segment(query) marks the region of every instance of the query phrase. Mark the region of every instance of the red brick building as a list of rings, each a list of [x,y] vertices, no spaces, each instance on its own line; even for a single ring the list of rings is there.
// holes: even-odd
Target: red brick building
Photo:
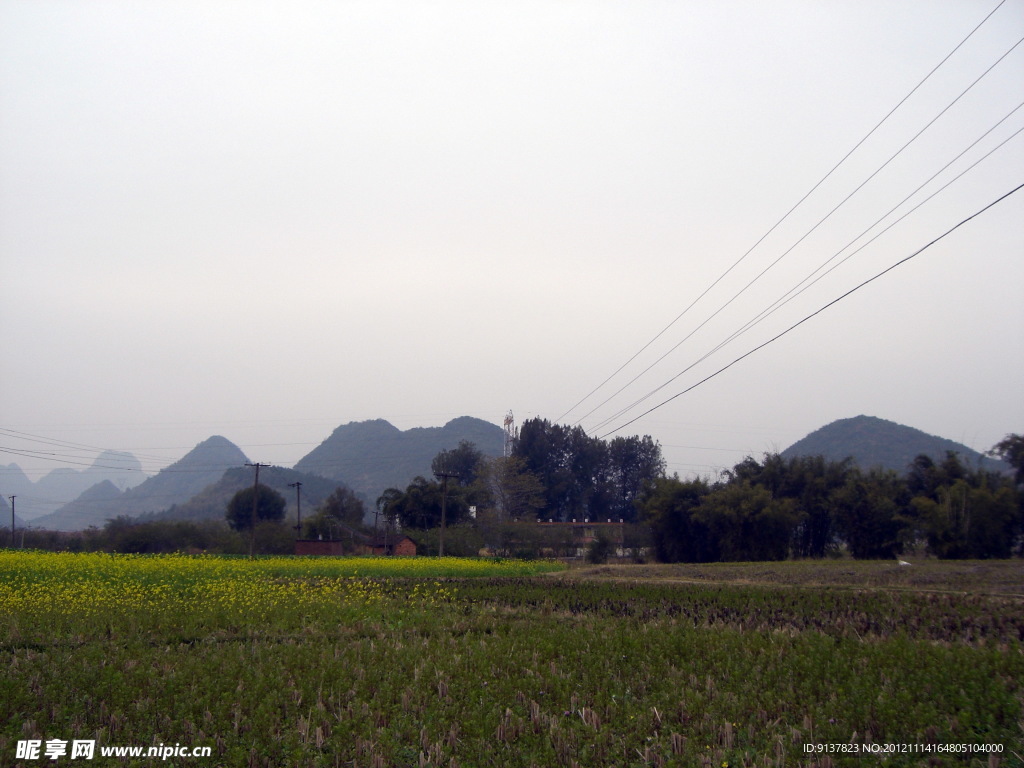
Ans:
[[[343,549],[343,542],[339,540],[300,540],[295,541],[295,555],[300,556],[340,556],[344,554]]]
[[[397,535],[390,538],[380,537],[372,541],[370,548],[372,555],[415,556],[417,553],[416,543],[406,536],[402,535]]]

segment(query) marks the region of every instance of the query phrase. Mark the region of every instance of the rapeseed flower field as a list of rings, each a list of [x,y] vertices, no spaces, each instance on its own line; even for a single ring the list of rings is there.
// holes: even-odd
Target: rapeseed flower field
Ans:
[[[400,600],[402,607],[426,607],[450,600],[455,588],[437,579],[530,575],[560,567],[550,563],[439,558],[361,557],[357,558],[227,557],[175,555],[115,555],[100,553],[61,553],[0,551],[0,616],[8,631],[20,636],[37,630],[51,637],[64,631],[81,635],[100,627],[109,632],[114,626],[157,627],[173,622],[178,628],[215,619],[266,625],[299,614],[355,615]]]

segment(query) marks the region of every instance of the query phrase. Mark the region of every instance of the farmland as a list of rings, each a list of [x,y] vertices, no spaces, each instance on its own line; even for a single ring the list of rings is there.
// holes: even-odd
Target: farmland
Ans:
[[[808,754],[805,744],[909,745],[884,760],[885,765],[1024,765],[1024,572],[1019,561],[915,563],[831,561],[675,566],[602,566],[562,571],[552,564],[455,559],[143,557],[0,552],[0,764],[76,764],[79,760],[16,759],[18,741],[90,739],[98,745],[184,745],[210,748],[211,756],[105,760],[110,765],[255,766],[735,766],[873,765],[883,760]],[[940,751],[985,743],[1002,747],[997,755]]]

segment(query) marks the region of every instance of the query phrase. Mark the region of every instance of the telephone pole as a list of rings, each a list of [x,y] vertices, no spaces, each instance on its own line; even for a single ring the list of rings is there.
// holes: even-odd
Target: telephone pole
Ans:
[[[296,488],[297,498],[297,524],[295,528],[297,532],[296,539],[301,538],[301,493],[302,481],[295,481],[297,482],[287,484],[291,487]]]
[[[446,506],[447,482],[449,478],[457,478],[460,476],[456,473],[442,471],[434,473],[435,477],[442,480],[442,505],[441,524],[439,540],[439,557],[444,557],[444,535],[446,523]]]
[[[255,477],[253,489],[253,503],[251,519],[250,552],[248,557],[253,558],[255,550],[255,536],[257,520],[258,498],[259,474],[260,468],[269,466],[268,464],[258,463],[250,463],[246,462],[245,466],[250,466],[255,468]]]
[[[11,520],[11,548],[14,549],[15,547],[15,501],[16,495],[9,496],[11,504],[11,511],[12,515]]]

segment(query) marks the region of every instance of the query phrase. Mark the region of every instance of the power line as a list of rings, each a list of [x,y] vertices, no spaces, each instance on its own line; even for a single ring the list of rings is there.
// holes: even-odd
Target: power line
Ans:
[[[679,397],[693,390],[727,370],[739,362],[772,343],[867,285],[914,258],[962,226],[1022,189],[1024,184],[1021,184],[963,220],[916,251],[839,296],[792,325],[780,333],[750,350],[698,382],[658,404],[607,433],[601,435],[599,439],[605,439]]]
[[[1020,128],[911,209],[895,220],[836,264],[817,277],[811,280],[817,273],[911,198],[1023,106],[1022,102],[981,136],[886,213],[813,271],[806,277],[743,326],[668,380],[630,404],[620,409],[597,424],[595,429],[600,429],[636,407],[773,314],[879,238],[897,224],[916,211],[1024,131],[1024,127]],[[636,382],[637,376],[630,383]]]
[[[1009,141],[1024,132],[1023,126],[973,165],[963,171],[909,211],[905,213],[837,263],[815,278],[814,276],[841,253],[845,248],[839,251],[786,293],[740,329],[736,331],[699,360],[697,362],[702,361],[764,320],[817,283],[888,231],[894,226],[939,194],[978,164]],[[851,246],[852,242],[845,247]]]
[[[141,468],[122,466],[115,466],[95,464],[94,462],[87,462],[75,461],[62,455],[57,453],[38,451],[27,449],[20,450],[16,449],[0,447],[0,452],[32,458],[58,462],[64,464],[72,464],[82,466],[138,472],[144,472]]]
[[[130,453],[137,458],[143,458],[161,462],[166,461],[166,457],[142,453],[116,449],[55,439],[2,427],[0,427],[0,435],[37,443],[76,450],[87,450],[108,453]]]
[[[990,72],[1024,41],[1023,36],[937,114],[922,128],[806,232],[794,243],[770,263],[729,299],[673,346],[625,384],[579,419],[576,423],[589,416],[619,394],[661,362],[727,308],[789,254],[859,192],[933,125]],[[607,423],[616,416],[611,416],[601,424]],[[697,301],[707,293],[706,290]]]
[[[1001,0],[998,4],[919,82],[851,149],[795,204],[738,259],[730,266],[678,315],[649,341],[595,388],[555,420],[559,422],[602,388],[628,366],[682,318],[744,260],[801,205],[841,166],[916,92],[931,78],[933,74],[949,60],[1002,6],[1007,0]],[[575,422],[577,424],[607,402],[622,391],[622,388]],[[995,63],[997,64],[1011,51],[1009,51]],[[982,77],[990,71],[986,70]],[[625,386],[634,382],[635,378]],[[646,373],[649,368],[640,374]],[[973,87],[973,83],[967,90]],[[1021,40],[1014,46],[1019,45]],[[654,363],[660,362],[662,358]]]
[[[0,453],[4,453],[36,459],[58,462],[58,463],[123,471],[141,472],[150,477],[161,474],[192,473],[201,473],[222,468],[232,468],[238,465],[216,464],[193,465],[186,468],[172,468],[180,459],[162,468],[157,469],[153,475],[149,475],[145,469],[97,464],[90,462],[75,461],[67,458],[60,458],[58,454],[47,454],[43,452],[22,450],[0,447]]]
[[[995,125],[887,212],[853,239],[757,316],[739,331],[730,336],[726,343],[763,320],[822,279],[931,200],[1024,131],[1024,126],[1017,130],[926,198],[907,211],[815,279],[814,276],[905,203],[970,150],[1013,114],[1024,106],[1023,101]]]

